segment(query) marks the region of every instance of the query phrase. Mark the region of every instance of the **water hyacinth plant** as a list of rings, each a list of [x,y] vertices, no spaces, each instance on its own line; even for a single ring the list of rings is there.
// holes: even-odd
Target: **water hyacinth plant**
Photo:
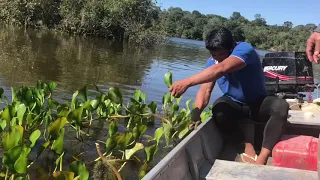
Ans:
[[[75,179],[86,180],[90,178],[97,179],[122,179],[121,174],[126,165],[134,163],[139,165],[138,179],[142,179],[150,169],[150,165],[156,156],[163,138],[165,146],[175,145],[191,131],[189,127],[191,121],[191,98],[186,103],[185,108],[180,108],[181,97],[176,99],[169,93],[164,94],[161,108],[154,102],[147,103],[146,94],[139,90],[135,90],[133,96],[128,103],[125,103],[120,89],[116,87],[111,87],[107,93],[101,91],[95,85],[95,99],[90,94],[87,86],[75,92],[69,103],[58,103],[53,97],[54,90],[57,86],[55,82],[45,83],[39,81],[34,88],[23,86],[17,89],[11,89],[11,101],[7,97],[4,90],[0,88],[0,100],[5,106],[0,112],[0,126],[1,144],[0,149],[2,165],[0,167],[0,174],[5,180],[10,179],[15,180],[30,179],[29,170],[39,159],[44,152],[54,153],[55,163],[55,168],[47,175],[46,179],[60,179],[71,180]],[[107,125],[108,129],[105,133],[105,139],[95,142],[95,149],[97,157],[93,162],[95,167],[89,173],[88,162],[83,159],[74,157],[74,161],[64,167],[65,157],[68,152],[65,147],[66,133],[71,131],[76,141],[83,142],[92,135],[88,133],[94,122],[101,122]],[[158,126],[148,140],[142,140],[148,128],[155,127],[155,121],[160,121],[160,127]],[[172,83],[172,73],[168,72],[163,79],[165,83],[169,88]],[[211,116],[211,111],[206,111],[201,114],[202,121]]]

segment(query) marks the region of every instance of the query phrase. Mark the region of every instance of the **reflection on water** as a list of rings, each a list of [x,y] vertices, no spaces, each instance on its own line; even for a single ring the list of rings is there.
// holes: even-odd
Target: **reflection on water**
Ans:
[[[174,38],[172,42],[153,51],[138,49],[127,44],[121,44],[97,38],[75,37],[52,32],[37,32],[32,30],[28,30],[6,27],[0,27],[0,86],[6,89],[9,94],[11,86],[15,87],[23,84],[31,86],[35,85],[37,80],[48,81],[54,81],[59,85],[55,95],[59,100],[63,101],[71,99],[72,93],[85,85],[94,83],[98,85],[101,90],[105,91],[112,86],[119,86],[123,91],[126,97],[130,97],[135,89],[140,89],[147,93],[147,102],[154,101],[161,103],[163,95],[168,92],[167,88],[163,81],[164,74],[168,71],[173,71],[173,80],[179,80],[200,72],[203,68],[209,55],[203,45],[203,42]],[[92,138],[85,146],[73,141],[67,142],[66,146],[75,148],[80,152],[84,151],[86,157],[97,157],[95,150],[94,141],[98,139],[104,139],[107,131],[101,124],[96,124],[95,128],[91,130]],[[185,94],[182,102],[186,102],[188,98],[194,99],[199,86],[196,86],[189,89]],[[42,159],[42,167],[55,168],[48,165],[54,163],[55,158],[48,156]],[[315,81],[319,83],[320,75],[319,66],[314,66]],[[211,98],[212,103],[221,93],[216,86]],[[267,52],[257,50],[262,56]],[[162,155],[157,158],[162,159]],[[36,173],[41,170],[35,170]],[[71,138],[74,134],[69,135]]]

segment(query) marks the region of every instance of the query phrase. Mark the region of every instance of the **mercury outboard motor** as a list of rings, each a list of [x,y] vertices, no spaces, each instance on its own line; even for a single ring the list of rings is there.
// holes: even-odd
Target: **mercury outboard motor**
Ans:
[[[306,53],[302,52],[275,52],[271,53],[267,53],[263,59],[262,64],[264,71],[266,88],[269,95],[274,95],[286,99],[298,99],[302,102],[305,95],[298,93],[301,92],[308,92],[313,91],[315,87],[314,84],[312,64],[307,58]]]

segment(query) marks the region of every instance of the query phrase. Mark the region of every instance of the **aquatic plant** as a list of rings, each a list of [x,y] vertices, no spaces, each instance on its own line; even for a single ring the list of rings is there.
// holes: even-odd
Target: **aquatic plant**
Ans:
[[[66,132],[73,132],[77,141],[84,143],[85,139],[92,136],[88,133],[94,122],[101,122],[109,126],[105,141],[100,140],[96,142],[97,159],[93,160],[95,164],[92,174],[93,179],[121,179],[121,170],[129,163],[139,164],[139,176],[140,180],[150,169],[150,164],[154,159],[160,147],[160,140],[164,138],[166,146],[175,145],[192,130],[189,126],[191,122],[191,98],[186,103],[186,107],[181,109],[180,104],[181,98],[175,98],[168,92],[163,97],[161,111],[159,111],[157,103],[153,102],[147,103],[146,94],[139,90],[135,90],[133,96],[126,105],[120,89],[112,86],[107,93],[100,91],[98,87],[94,86],[95,91],[89,94],[88,85],[74,93],[69,103],[58,103],[53,97],[54,90],[57,86],[55,82],[46,83],[38,81],[35,87],[22,86],[17,89],[11,89],[11,101],[5,94],[4,89],[0,88],[0,101],[6,105],[0,112],[1,153],[3,150],[2,164],[0,176],[9,179],[30,179],[28,171],[45,151],[53,153],[56,160],[54,169],[46,179],[77,179],[84,180],[89,179],[90,174],[85,161],[77,156],[68,167],[64,167],[64,159],[67,152],[64,145]],[[143,141],[143,137],[149,127],[154,127],[156,119],[161,122],[161,126],[156,129],[153,136]],[[172,73],[168,72],[164,79],[165,83],[169,88],[172,83]],[[203,121],[211,115],[211,111],[201,113],[201,117]],[[125,130],[120,130],[119,125],[120,121],[125,121]],[[101,152],[100,143],[105,144],[104,153]]]

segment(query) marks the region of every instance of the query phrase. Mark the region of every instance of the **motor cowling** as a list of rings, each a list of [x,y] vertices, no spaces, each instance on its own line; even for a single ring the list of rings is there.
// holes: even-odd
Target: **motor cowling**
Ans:
[[[267,53],[263,59],[262,64],[264,71],[266,88],[269,95],[275,95],[281,93],[296,95],[300,92],[307,92],[312,91],[312,86],[314,89],[314,83],[312,63],[308,60],[305,52],[273,52],[271,53]]]

